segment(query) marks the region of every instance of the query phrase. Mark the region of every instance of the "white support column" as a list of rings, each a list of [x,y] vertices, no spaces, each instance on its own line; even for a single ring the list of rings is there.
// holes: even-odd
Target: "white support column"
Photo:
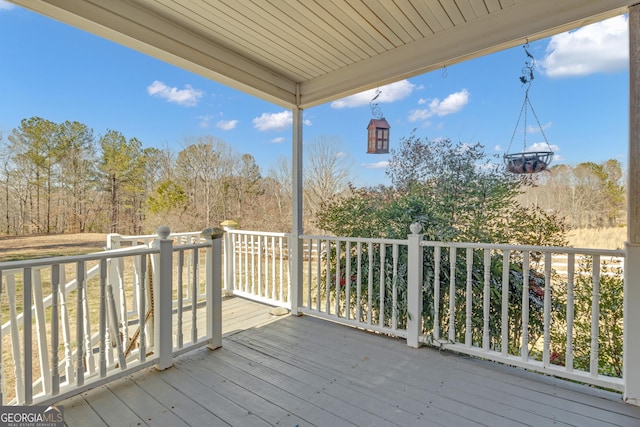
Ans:
[[[303,219],[302,214],[303,192],[303,133],[302,129],[303,117],[303,110],[300,108],[293,108],[292,164],[292,228],[290,242],[290,262],[291,282],[289,291],[289,295],[292,315],[300,315],[298,309],[302,302],[303,259],[302,255],[302,243],[299,237],[303,232]]]
[[[628,202],[628,216],[627,220],[628,234],[628,240],[626,244],[626,254],[624,286],[624,313],[623,376],[625,383],[624,401],[640,406],[640,4],[629,7],[629,60],[630,64],[629,79],[630,92],[629,143]]]
[[[419,337],[422,331],[422,321],[423,299],[422,289],[423,273],[423,250],[419,243],[423,240],[423,236],[420,232],[422,228],[421,224],[416,222],[410,225],[410,229],[412,234],[408,235],[408,267],[407,300],[408,321],[407,328],[407,345],[414,348],[420,347]]]
[[[155,338],[154,343],[154,351],[158,358],[158,362],[155,367],[159,370],[163,370],[172,366],[173,337],[172,330],[172,270],[173,240],[169,239],[170,231],[169,226],[160,226],[157,232],[159,238],[152,243],[156,247],[160,248],[160,254],[155,257],[157,262],[154,268],[157,272],[156,276],[160,280],[155,280],[154,287],[154,302],[155,306],[154,321]]]

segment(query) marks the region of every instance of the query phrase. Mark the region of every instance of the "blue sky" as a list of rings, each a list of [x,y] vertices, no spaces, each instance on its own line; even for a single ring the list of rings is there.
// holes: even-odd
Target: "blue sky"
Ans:
[[[37,116],[56,122],[79,121],[91,127],[98,136],[111,129],[122,132],[127,138],[137,137],[146,146],[171,149],[177,153],[197,136],[212,135],[223,140],[239,154],[250,153],[255,157],[265,176],[280,156],[291,157],[291,114],[280,107],[74,28],[0,0],[0,132],[6,137],[25,118]],[[628,30],[627,16],[620,16],[581,29],[531,43],[529,49],[536,59],[535,78],[528,95],[556,157],[555,163],[575,164],[586,161],[601,162],[615,157],[626,165],[628,133]],[[391,148],[415,129],[417,136],[431,138],[449,137],[455,142],[481,143],[489,154],[503,154],[509,147],[524,97],[524,89],[519,80],[526,58],[524,49],[518,47],[382,87],[379,106],[391,126]],[[355,185],[369,185],[388,182],[384,171],[390,155],[366,155],[366,127],[371,117],[370,102],[373,90],[330,103],[305,110],[304,141],[311,142],[324,136],[339,142],[341,152],[351,165]],[[544,141],[539,129],[529,129],[526,138],[528,149]],[[524,129],[519,128],[509,151],[523,151]],[[529,124],[537,124],[530,116]]]

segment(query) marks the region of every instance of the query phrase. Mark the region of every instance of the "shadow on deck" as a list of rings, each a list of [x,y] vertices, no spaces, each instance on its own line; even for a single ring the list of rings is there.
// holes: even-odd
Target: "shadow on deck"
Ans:
[[[620,395],[477,359],[429,348],[411,349],[401,340],[366,332],[312,317],[271,316],[271,307],[237,298],[228,298],[223,303],[223,348],[213,351],[201,348],[177,358],[173,367],[162,372],[150,368],[61,402],[67,425],[74,426],[143,426],[276,426],[423,426],[427,425],[460,426],[568,425],[577,426],[640,426],[640,408],[622,403]]]

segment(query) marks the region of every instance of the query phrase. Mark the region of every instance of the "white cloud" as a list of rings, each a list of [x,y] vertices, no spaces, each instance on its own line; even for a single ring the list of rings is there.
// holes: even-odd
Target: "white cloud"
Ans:
[[[494,148],[495,151],[500,152],[502,151],[502,149],[501,145],[496,145]]]
[[[186,106],[195,106],[203,96],[205,94],[200,90],[195,89],[186,84],[184,89],[179,89],[175,87],[169,87],[162,82],[156,80],[152,84],[147,87],[147,91],[150,96],[156,96],[179,105]]]
[[[291,127],[293,122],[292,111],[283,111],[279,113],[264,113],[259,117],[254,118],[252,122],[257,130],[262,131],[281,131]],[[309,126],[313,123],[309,120],[303,120],[304,124]]]
[[[274,143],[281,143],[285,142],[285,138],[283,137],[279,137],[272,139],[271,142]]]
[[[0,11],[6,10],[10,10],[15,8],[15,5],[11,3],[1,0],[0,1]]]
[[[198,116],[198,120],[199,118],[200,120],[199,126],[202,128],[208,128],[210,125],[211,120],[215,117],[211,115],[206,115],[204,116]]]
[[[549,123],[539,126],[528,125],[527,128],[527,133],[538,133],[542,130],[544,130],[548,129],[552,126],[552,122],[547,122]]]
[[[411,111],[408,120],[412,122],[425,120],[434,116],[443,116],[459,112],[469,101],[469,93],[466,89],[462,89],[461,91],[451,94],[441,101],[437,98],[421,103],[424,104],[428,102],[427,108],[423,109],[418,109]]]
[[[378,161],[380,162],[372,163],[366,163],[362,164],[362,166],[368,169],[382,169],[386,168],[389,164],[389,161]]]
[[[252,122],[255,128],[261,131],[281,131],[290,127],[293,121],[292,114],[290,111],[283,111],[279,113],[264,113],[259,117],[253,119]]]
[[[600,72],[613,72],[626,69],[628,65],[628,17],[621,15],[616,17],[586,26],[574,31],[563,33],[552,37],[546,49],[546,56],[538,62],[544,73],[551,77],[559,77],[582,76]]]
[[[401,81],[386,85],[379,88],[381,92],[380,95],[376,101],[379,103],[391,103],[405,98],[411,94],[416,87],[406,79]],[[331,102],[331,107],[336,109],[357,107],[370,104],[376,93],[376,89],[372,89]]]
[[[238,123],[238,120],[221,120],[216,123],[216,127],[223,130],[230,130],[235,129]]]
[[[555,145],[551,145],[545,142],[537,142],[527,147],[526,148],[525,152],[547,151],[552,151],[555,153],[559,151],[561,151],[560,150],[559,146]]]

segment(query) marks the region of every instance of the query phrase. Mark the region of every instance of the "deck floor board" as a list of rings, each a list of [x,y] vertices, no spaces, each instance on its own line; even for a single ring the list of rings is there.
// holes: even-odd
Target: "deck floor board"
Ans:
[[[271,316],[271,307],[239,298],[225,298],[223,302],[223,347],[214,351],[200,348],[176,358],[173,367],[163,371],[150,368],[60,402],[64,407],[66,424],[70,426],[102,425],[209,426],[470,426],[476,425],[499,426],[640,426],[640,407],[624,404],[620,395],[494,363],[431,348],[410,349],[404,341],[311,317]]]
[[[550,418],[556,421],[587,426],[594,422],[609,422],[620,421],[618,415],[612,418],[607,411],[596,411],[592,417],[589,413],[590,406],[565,400],[560,401],[548,391],[533,393],[529,390],[505,382],[487,381],[493,370],[475,366],[473,370],[459,369],[460,363],[448,367],[437,361],[431,364],[430,383],[439,383],[438,395],[447,397],[447,401],[456,401],[460,404],[468,406],[479,404],[479,408],[496,407],[501,415],[511,421],[526,418],[533,421],[543,422]],[[298,360],[302,362],[311,360],[315,364],[327,364],[325,375],[336,375],[335,370],[340,370],[342,374],[348,375],[349,366],[345,370],[340,361],[347,354],[340,354],[335,359],[321,350],[334,341],[338,349],[349,348],[347,341],[340,344],[341,337],[337,335],[330,336],[330,341],[321,341],[326,337],[320,337],[320,331],[315,331],[319,339],[309,344],[308,353],[301,349],[294,355],[278,354],[278,359],[287,357],[291,364]],[[413,387],[412,395],[430,392],[423,389],[425,385],[420,377],[413,374],[411,369],[400,369],[406,364],[402,357],[403,352],[398,350],[387,352],[384,346],[369,348],[364,346],[364,340],[359,341],[358,351],[365,353],[375,352],[377,356],[385,356],[395,365],[386,370],[392,374],[386,377],[385,381],[401,381],[394,389]],[[273,354],[280,351],[278,347],[287,348],[296,344],[289,338],[296,335],[289,332],[274,334],[272,328],[259,335],[250,332],[233,339],[245,344],[247,349],[255,347],[267,354]],[[388,363],[383,357],[375,366],[370,357],[366,357],[366,366],[361,367],[370,375],[374,375]],[[474,359],[452,355],[462,360],[464,366]],[[375,341],[380,341],[380,336],[372,335]],[[494,368],[496,363],[489,363],[489,368]],[[405,349],[410,356],[413,350]],[[470,401],[460,400],[470,396]],[[638,420],[630,420],[632,426]],[[492,395],[487,399],[488,390]],[[428,352],[434,349],[423,349]],[[323,355],[319,359],[316,355]],[[415,378],[420,378],[416,383]]]

